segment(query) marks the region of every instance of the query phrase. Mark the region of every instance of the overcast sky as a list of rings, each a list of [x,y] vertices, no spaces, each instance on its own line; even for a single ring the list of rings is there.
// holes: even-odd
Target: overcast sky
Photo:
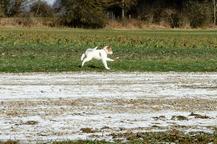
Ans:
[[[55,0],[44,0],[46,1],[50,4],[53,4]]]

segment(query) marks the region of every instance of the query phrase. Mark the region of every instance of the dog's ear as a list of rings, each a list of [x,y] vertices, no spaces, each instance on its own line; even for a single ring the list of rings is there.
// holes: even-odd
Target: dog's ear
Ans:
[[[112,46],[110,45],[108,45],[108,49],[112,49]]]

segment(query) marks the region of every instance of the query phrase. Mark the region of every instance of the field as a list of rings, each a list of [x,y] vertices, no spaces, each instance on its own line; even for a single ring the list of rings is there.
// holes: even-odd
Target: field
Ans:
[[[211,30],[94,30],[59,28],[0,28],[0,143],[34,143],[72,144],[81,143],[95,144],[116,143],[181,143],[195,143],[199,144],[210,143],[217,144],[217,31]],[[112,45],[114,54],[110,57],[117,60],[109,63],[110,71],[105,70],[100,61],[93,61],[88,63],[81,69],[80,55],[89,47],[101,46]]]
[[[194,143],[201,144],[217,142],[217,100],[216,96],[217,90],[216,86],[217,78],[217,73],[150,73],[137,72],[135,73],[121,72],[119,73],[78,72],[68,73],[36,73],[14,74],[0,74],[0,110],[0,141],[10,140],[15,140],[21,143],[43,143],[59,141],[66,141],[62,144],[72,141],[72,144],[76,140],[104,140],[114,142],[131,142],[136,141],[140,143],[172,142],[177,143]]]
[[[211,31],[203,30],[196,30],[192,31],[188,30],[131,30],[94,30],[72,29],[56,29],[44,28],[40,29],[34,28],[0,28],[0,72],[50,72],[73,71],[104,71],[101,62],[94,61],[89,63],[86,67],[80,69],[80,57],[86,48],[91,47],[109,45],[113,47],[114,54],[112,58],[120,57],[120,59],[114,62],[109,64],[113,71],[192,71],[217,71],[217,33],[215,30]]]

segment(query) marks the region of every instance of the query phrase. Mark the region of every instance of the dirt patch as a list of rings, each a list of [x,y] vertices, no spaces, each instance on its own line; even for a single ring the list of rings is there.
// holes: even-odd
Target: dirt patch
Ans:
[[[80,130],[84,133],[94,133],[95,131],[91,128],[81,128]]]
[[[18,144],[20,142],[16,141],[8,140],[9,141],[1,142],[0,140],[0,144]]]
[[[210,117],[209,116],[197,114],[192,112],[189,116],[192,116],[196,118],[205,119],[209,119]]]
[[[177,120],[179,121],[182,120],[180,121],[184,120],[188,120],[188,118],[184,116],[180,115],[176,116],[172,116],[171,120]]]
[[[31,120],[33,121],[28,121],[21,124],[23,125],[37,125],[38,123],[39,122],[35,121]]]
[[[123,139],[127,140],[128,142],[135,143],[216,143],[217,141],[217,135],[200,132],[194,132],[186,134],[182,132],[175,129],[172,130],[163,132],[154,132],[136,133],[128,132],[126,133],[112,134],[113,139],[123,141]]]

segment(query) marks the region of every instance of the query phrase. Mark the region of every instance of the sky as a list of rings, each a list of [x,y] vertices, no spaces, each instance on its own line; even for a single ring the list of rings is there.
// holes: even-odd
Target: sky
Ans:
[[[47,3],[52,5],[53,4],[55,0],[45,0],[45,1],[49,2]]]

